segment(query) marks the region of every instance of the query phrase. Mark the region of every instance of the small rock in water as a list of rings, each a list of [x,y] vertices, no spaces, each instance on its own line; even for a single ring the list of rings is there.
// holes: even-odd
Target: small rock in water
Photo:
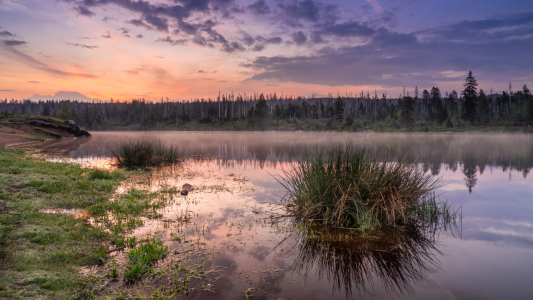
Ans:
[[[189,192],[193,189],[192,185],[191,185],[187,183],[182,186],[181,195],[188,195]]]

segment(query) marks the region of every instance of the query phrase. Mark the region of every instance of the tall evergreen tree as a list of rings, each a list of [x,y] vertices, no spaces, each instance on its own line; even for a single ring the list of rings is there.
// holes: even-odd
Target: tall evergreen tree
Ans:
[[[484,122],[485,122],[489,121],[489,117],[490,109],[488,100],[483,90],[481,89],[479,93],[479,95],[477,99],[477,117],[479,121]]]
[[[334,104],[334,114],[337,121],[342,121],[343,117],[343,113],[345,108],[345,103],[339,95]]]
[[[523,88],[523,94],[525,98],[525,113],[527,119],[528,117],[528,120],[533,120],[533,97],[527,85],[524,85]]]
[[[50,116],[51,114],[51,109],[49,104],[47,102],[44,106],[42,114],[44,116]]]
[[[399,102],[400,114],[400,119],[401,123],[408,127],[410,127],[413,125],[414,121],[415,102],[413,98],[408,96],[402,98]]]
[[[422,110],[423,118],[424,120],[428,120],[429,99],[430,97],[429,92],[425,89],[424,90],[422,94]]]
[[[58,118],[65,120],[71,120],[72,118],[72,117],[69,106],[67,103],[68,102],[65,102],[61,104],[60,111],[58,115]]]
[[[255,116],[260,119],[261,119],[265,118],[268,114],[269,113],[267,104],[265,98],[263,94],[261,94],[255,108]]]
[[[477,87],[478,85],[476,79],[472,75],[471,70],[465,80],[464,86],[465,88],[462,93],[464,101],[461,113],[461,117],[466,121],[466,128],[468,123],[469,122],[473,122],[476,120],[477,112]]]

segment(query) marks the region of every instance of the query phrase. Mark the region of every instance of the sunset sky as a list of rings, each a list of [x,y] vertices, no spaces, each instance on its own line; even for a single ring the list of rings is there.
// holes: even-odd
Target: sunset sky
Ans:
[[[195,98],[216,98],[218,92],[251,93],[255,92],[300,95],[370,91],[397,96],[404,86],[409,90],[439,86],[442,91],[460,90],[468,71],[472,70],[482,89],[506,90],[510,80],[514,89],[520,89],[524,83],[533,88],[533,0],[323,0],[288,1],[274,0],[245,1],[228,0],[0,0],[0,98],[21,99],[35,95],[52,95],[59,91],[75,91],[91,98],[124,100],[143,97],[150,100],[165,98],[176,100]]]

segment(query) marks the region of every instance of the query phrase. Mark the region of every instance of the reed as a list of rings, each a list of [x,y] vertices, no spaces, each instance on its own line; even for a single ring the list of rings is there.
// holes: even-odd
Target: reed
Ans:
[[[160,142],[154,141],[146,141],[143,140],[139,141],[132,141],[121,143],[114,149],[110,150],[116,160],[116,164],[120,167],[132,169],[136,168],[157,167],[168,165],[176,164],[182,161],[182,160],[178,152],[178,148],[173,146],[167,147]]]
[[[313,153],[307,152],[299,163],[286,170],[278,181],[289,191],[284,201],[285,206],[290,213],[304,218],[322,221],[327,224],[339,227],[367,229],[382,226],[393,226],[410,223],[419,216],[428,216],[423,212],[429,209],[441,208],[444,206],[436,206],[435,196],[431,192],[439,187],[438,181],[434,179],[415,164],[409,164],[403,161],[397,162],[392,161],[388,156],[379,157],[374,153],[365,149],[348,145],[344,147],[337,146],[327,150],[316,149]]]

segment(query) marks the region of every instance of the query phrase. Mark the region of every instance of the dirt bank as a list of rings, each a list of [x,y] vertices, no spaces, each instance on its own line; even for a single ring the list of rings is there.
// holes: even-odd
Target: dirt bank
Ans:
[[[83,143],[80,139],[86,140],[92,135],[81,128],[72,121],[64,121],[50,117],[9,114],[0,114],[0,147],[48,148],[57,143],[64,144],[79,144]]]

